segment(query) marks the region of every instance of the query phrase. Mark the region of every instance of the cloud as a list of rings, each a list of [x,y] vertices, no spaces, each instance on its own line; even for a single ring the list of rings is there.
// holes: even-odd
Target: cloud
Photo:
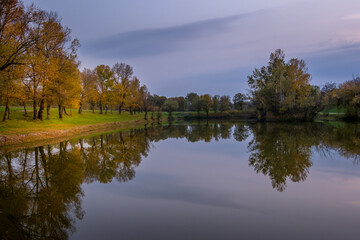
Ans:
[[[343,19],[350,20],[355,20],[360,19],[360,13],[358,14],[350,15],[343,17]]]
[[[84,50],[88,55],[107,58],[124,58],[128,59],[140,57],[157,55],[173,51],[179,48],[182,43],[196,39],[208,37],[226,32],[229,28],[230,24],[236,21],[254,13],[229,16],[231,17],[218,18],[202,21],[194,22],[182,25],[155,29],[148,29],[126,32],[99,39],[84,45]]]

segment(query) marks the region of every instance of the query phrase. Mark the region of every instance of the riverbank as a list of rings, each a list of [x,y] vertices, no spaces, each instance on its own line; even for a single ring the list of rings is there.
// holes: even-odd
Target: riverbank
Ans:
[[[73,110],[69,112],[69,116],[64,116],[63,120],[58,119],[56,113],[56,109],[52,109],[49,120],[31,120],[32,112],[28,112],[27,116],[24,116],[24,111],[19,108],[15,108],[11,113],[11,120],[0,123],[0,146],[13,145],[23,145],[27,143],[42,141],[50,141],[54,139],[55,141],[64,140],[78,136],[83,136],[102,131],[106,131],[118,129],[118,130],[136,127],[147,123],[147,121],[143,119],[144,115],[140,114],[131,115],[127,112],[123,112],[121,115],[116,112],[104,114],[99,114],[98,112],[92,113],[92,111],[85,111],[81,114],[79,114]],[[2,112],[0,108],[0,110],[0,115]]]

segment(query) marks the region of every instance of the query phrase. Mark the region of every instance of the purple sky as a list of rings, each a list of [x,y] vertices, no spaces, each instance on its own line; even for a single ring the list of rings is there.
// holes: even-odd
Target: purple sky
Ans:
[[[309,1],[293,0],[171,0],[72,0],[25,0],[26,5],[33,2],[42,9],[56,11],[62,17],[64,25],[72,29],[72,35],[80,40],[82,46],[78,53],[83,67],[92,68],[100,64],[112,65],[116,62],[125,62],[133,66],[136,74],[149,88],[151,92],[167,96],[184,95],[189,92],[232,95],[238,92],[247,92],[247,76],[251,74],[253,69],[266,64],[270,53],[278,48],[284,49],[288,59],[294,57],[305,59],[313,77],[312,84],[321,85],[328,81],[339,82],[351,79],[353,75],[360,74],[360,0],[313,0]]]

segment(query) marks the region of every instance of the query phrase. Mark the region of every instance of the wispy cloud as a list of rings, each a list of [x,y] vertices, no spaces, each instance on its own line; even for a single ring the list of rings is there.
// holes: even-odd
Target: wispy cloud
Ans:
[[[356,14],[350,15],[347,16],[344,16],[343,19],[350,20],[356,20],[360,19],[360,13]]]
[[[200,38],[209,37],[220,34],[228,30],[231,24],[237,20],[244,18],[255,13],[251,13],[249,14],[244,14],[195,22],[182,25],[163,28],[139,30],[121,33],[104,38],[96,40],[88,44],[84,44],[84,50],[90,55],[108,58],[108,57],[133,58],[145,56],[151,56],[166,53],[177,49],[183,43]]]

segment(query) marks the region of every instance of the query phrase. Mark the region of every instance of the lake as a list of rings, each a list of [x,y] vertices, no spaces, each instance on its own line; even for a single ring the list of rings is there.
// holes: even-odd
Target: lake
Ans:
[[[149,125],[142,128],[121,132],[115,132],[9,152],[1,153],[0,170],[0,239],[207,239],[356,239],[360,233],[360,125],[340,122],[320,123],[255,123],[222,121],[224,122],[204,122],[174,123],[170,125]]]

